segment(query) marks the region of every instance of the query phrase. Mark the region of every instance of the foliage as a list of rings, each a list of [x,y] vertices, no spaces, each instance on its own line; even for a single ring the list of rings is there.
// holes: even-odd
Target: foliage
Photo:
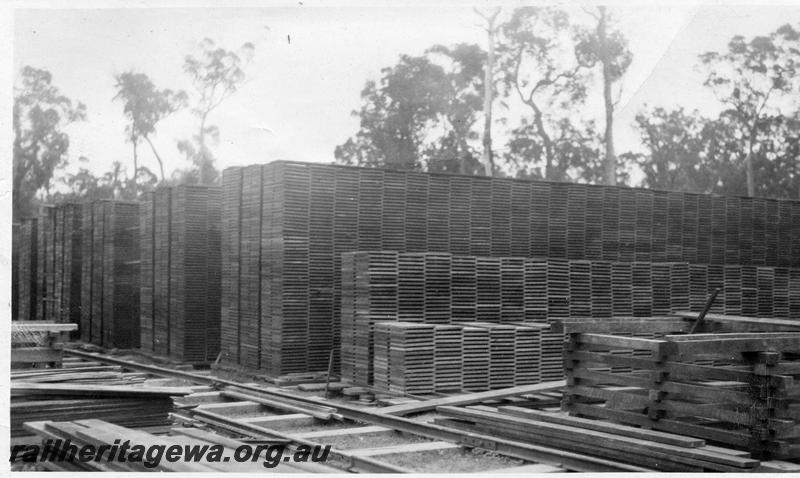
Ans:
[[[592,121],[580,123],[576,126],[573,121],[563,118],[553,127],[557,134],[554,138],[554,156],[560,159],[551,167],[550,180],[592,183],[602,183],[604,176],[604,169],[601,137],[597,131],[596,124]],[[536,131],[536,126],[524,118],[520,125],[512,130],[504,158],[510,170],[515,171],[515,177],[529,179],[547,179],[542,164],[530,162],[529,158],[541,157],[545,148]],[[628,172],[621,165],[617,170],[617,175],[622,182],[628,179]]]
[[[706,70],[707,76],[704,84],[713,90],[726,109],[723,114],[744,141],[744,147],[741,151],[744,163],[744,173],[748,195],[754,195],[756,188],[756,158],[761,152],[765,134],[770,142],[778,139],[769,136],[769,132],[778,132],[782,129],[777,126],[786,122],[786,112],[790,115],[799,108],[797,91],[800,86],[800,76],[797,71],[800,60],[800,32],[788,24],[765,36],[757,36],[748,41],[742,36],[736,36],[728,43],[726,52],[707,52],[699,57]]]
[[[425,55],[416,57],[402,55],[397,65],[382,69],[380,82],[368,81],[361,95],[364,105],[352,114],[360,118],[360,130],[336,149],[334,153],[338,163],[405,170],[423,170],[475,174],[483,169],[479,161],[479,154],[471,143],[479,138],[473,128],[482,104],[483,72],[485,54],[479,46],[471,44],[460,44],[453,47],[435,46],[426,51]]]
[[[544,179],[565,179],[563,173],[570,170],[569,164],[574,158],[559,155],[568,149],[572,155],[577,151],[562,142],[573,140],[580,131],[575,127],[564,128],[567,120],[586,97],[586,66],[577,61],[574,51],[575,39],[566,13],[557,9],[542,7],[523,7],[515,10],[510,19],[501,27],[502,37],[498,50],[506,95],[516,94],[521,102],[532,110],[532,118],[524,120],[521,125],[513,130],[506,161],[517,165],[524,170],[537,170]],[[579,145],[593,139],[586,137],[581,137]],[[523,156],[517,153],[524,150],[530,155]],[[523,148],[520,144],[528,142],[528,146]]]
[[[210,184],[218,181],[219,174],[214,165],[214,157],[209,147],[207,137],[213,142],[219,141],[219,128],[208,124],[208,116],[227,99],[237,91],[246,78],[245,69],[254,56],[255,46],[249,42],[243,44],[237,51],[227,50],[219,46],[212,39],[206,38],[199,45],[198,51],[185,57],[183,68],[190,78],[198,96],[191,110],[199,123],[198,133],[190,139],[178,141],[178,148],[193,165],[195,171],[186,177],[193,178],[200,184]]]
[[[115,98],[123,102],[123,111],[129,122],[125,129],[126,134],[133,147],[134,163],[134,170],[137,176],[139,172],[137,152],[137,146],[141,140],[146,140],[158,162],[162,181],[164,177],[163,162],[150,138],[156,132],[156,124],[166,117],[186,106],[187,96],[184,91],[174,91],[170,89],[158,90],[147,75],[130,71],[115,76],[117,93]]]
[[[13,149],[13,215],[14,221],[34,213],[34,202],[36,194],[41,190],[49,193],[55,168],[66,166],[69,147],[69,136],[62,130],[69,123],[86,120],[86,107],[81,103],[75,103],[60,92],[52,83],[52,74],[46,70],[25,66],[21,71],[19,83],[14,92],[13,119],[14,138]]]
[[[635,119],[648,154],[630,154],[623,155],[628,164],[638,166],[645,174],[643,185],[651,188],[742,196],[747,194],[745,155],[748,139],[740,134],[738,121],[725,113],[714,119],[704,118],[696,112],[688,113],[681,109],[670,111],[657,107],[653,111],[639,114]],[[800,117],[773,117],[759,123],[753,137],[759,145],[752,157],[755,173],[755,195],[769,197],[800,198]]]

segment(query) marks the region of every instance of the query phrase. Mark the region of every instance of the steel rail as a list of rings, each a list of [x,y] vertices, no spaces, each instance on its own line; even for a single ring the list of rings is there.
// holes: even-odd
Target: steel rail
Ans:
[[[293,394],[272,388],[260,388],[242,384],[229,380],[188,372],[172,370],[156,366],[134,363],[111,357],[69,349],[65,349],[64,353],[86,359],[119,365],[131,369],[168,377],[179,378],[217,387],[223,385],[258,393],[307,403],[314,406],[335,407],[339,415],[344,418],[381,426],[434,439],[448,441],[469,447],[484,449],[525,460],[564,468],[568,470],[580,472],[641,472],[656,471],[651,469],[557,449],[504,439],[482,434],[464,431],[438,425],[366,410],[361,408],[342,404],[335,404],[325,401]],[[252,431],[262,434],[275,435],[274,431],[258,427]]]

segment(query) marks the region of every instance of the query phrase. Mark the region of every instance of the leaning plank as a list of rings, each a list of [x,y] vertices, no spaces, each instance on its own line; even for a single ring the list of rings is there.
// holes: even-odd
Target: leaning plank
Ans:
[[[701,439],[639,428],[608,422],[581,418],[561,415],[512,406],[498,407],[499,411],[510,415],[552,423],[571,426],[586,429],[611,433],[615,433],[633,438],[638,438],[671,445],[690,448],[705,446],[705,441]]]
[[[482,392],[463,394],[421,401],[381,408],[377,410],[379,413],[402,416],[415,413],[433,410],[441,406],[459,406],[475,404],[490,400],[513,396],[535,393],[563,388],[567,383],[563,380],[558,381],[554,381]]]

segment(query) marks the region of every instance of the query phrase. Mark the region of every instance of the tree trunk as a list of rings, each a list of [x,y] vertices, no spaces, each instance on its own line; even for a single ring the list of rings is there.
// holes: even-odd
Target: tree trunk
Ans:
[[[617,165],[614,145],[613,130],[613,124],[614,106],[611,91],[612,79],[610,60],[607,45],[606,18],[606,12],[605,7],[599,7],[600,15],[598,26],[598,35],[600,44],[603,75],[603,88],[605,108],[605,117],[606,121],[605,130],[605,159],[604,164],[606,185],[616,185],[616,171]]]
[[[745,160],[746,171],[747,193],[749,197],[755,197],[754,178],[754,172],[753,168],[752,159],[753,148],[755,140],[755,126],[752,126],[750,133],[748,151]]]
[[[164,171],[163,162],[160,156],[157,152],[153,144],[149,138],[148,136],[144,136],[145,139],[149,145],[159,164],[160,171],[161,177],[161,181],[165,181],[165,176]]]
[[[528,104],[530,105],[534,111],[534,120],[537,128],[538,134],[544,144],[545,150],[545,162],[544,179],[549,180],[554,180],[552,171],[554,159],[554,146],[551,138],[545,129],[542,117],[542,113],[536,105],[532,102]]]
[[[484,114],[484,128],[482,142],[483,147],[482,160],[485,170],[485,176],[494,176],[495,170],[494,160],[492,148],[492,139],[491,135],[492,121],[493,87],[494,53],[495,47],[494,42],[495,28],[494,23],[499,11],[498,9],[491,17],[487,18],[487,32],[488,36],[487,55],[487,61],[484,78],[484,102],[483,106]]]
[[[132,141],[133,147],[133,160],[134,164],[133,181],[133,194],[135,200],[138,196],[137,186],[138,166],[138,154],[137,147],[138,139],[134,137]]]

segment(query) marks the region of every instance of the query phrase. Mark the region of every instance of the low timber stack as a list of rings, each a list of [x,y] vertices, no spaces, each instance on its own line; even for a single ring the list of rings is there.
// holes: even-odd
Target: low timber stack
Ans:
[[[341,348],[342,378],[357,385],[367,385],[373,382],[373,360],[386,360],[373,354],[375,324],[387,321],[398,321],[436,325],[477,325],[481,323],[532,326],[538,323],[543,329],[523,359],[501,349],[509,340],[498,340],[490,366],[501,368],[503,360],[518,360],[517,368],[534,363],[529,382],[556,380],[562,377],[561,356],[564,338],[562,333],[545,329],[556,318],[580,317],[609,318],[615,316],[647,317],[682,310],[701,310],[709,293],[718,287],[723,290],[710,310],[736,315],[763,316],[775,318],[800,317],[800,276],[794,269],[746,266],[691,265],[686,263],[614,263],[602,261],[478,257],[433,253],[401,253],[384,251],[342,253]],[[743,307],[741,276],[752,277],[753,292],[758,291],[758,308]],[[509,386],[519,379],[503,382],[499,374],[493,374],[498,382],[490,388]],[[499,337],[505,332],[495,327],[491,337]],[[781,277],[779,288],[775,277]]]
[[[80,335],[82,340],[110,348],[134,348],[139,346],[140,339],[139,320],[139,263],[140,259],[139,236],[139,202],[100,200],[82,204],[82,254]]]
[[[162,187],[148,194],[140,209],[141,277],[141,349],[160,355],[169,356],[188,363],[202,364],[214,361],[219,353],[220,333],[220,281],[221,273],[220,256],[221,190],[215,186],[184,186]]]
[[[800,327],[789,321],[717,317],[710,320],[714,333],[689,333],[692,324],[676,316],[652,319],[566,320],[562,325],[569,338],[563,354],[567,384],[562,408],[574,415],[604,419],[636,426],[697,437],[747,451],[757,458],[800,459],[800,444],[797,440],[799,394],[794,381],[800,374]],[[655,334],[656,338],[636,337],[643,334]],[[740,332],[743,326],[756,332]],[[786,332],[793,327],[798,332]]]

